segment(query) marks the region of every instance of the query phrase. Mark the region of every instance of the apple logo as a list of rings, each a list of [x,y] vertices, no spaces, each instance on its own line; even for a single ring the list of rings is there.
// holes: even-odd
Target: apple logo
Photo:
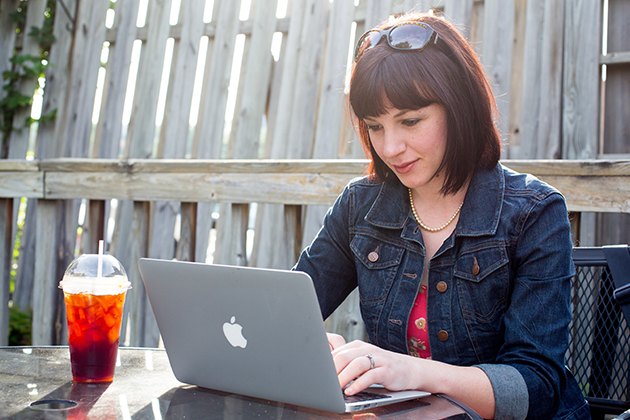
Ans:
[[[235,316],[231,316],[230,323],[227,322],[223,324],[223,331],[225,336],[230,344],[234,347],[238,347],[245,348],[247,344],[247,339],[243,336],[242,331],[242,325],[235,323]]]

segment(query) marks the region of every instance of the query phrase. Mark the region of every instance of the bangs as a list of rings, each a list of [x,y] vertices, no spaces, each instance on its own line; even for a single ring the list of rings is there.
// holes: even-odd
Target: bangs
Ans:
[[[349,101],[355,116],[361,120],[367,117],[377,117],[384,114],[388,108],[392,107],[403,110],[416,110],[432,104],[441,102],[429,84],[430,74],[425,66],[413,56],[418,51],[403,51],[397,52],[385,51],[377,46],[361,58],[361,66],[356,66],[353,73],[351,86],[361,86],[361,89],[350,89],[349,96]],[[421,53],[427,55],[434,51],[426,50]]]

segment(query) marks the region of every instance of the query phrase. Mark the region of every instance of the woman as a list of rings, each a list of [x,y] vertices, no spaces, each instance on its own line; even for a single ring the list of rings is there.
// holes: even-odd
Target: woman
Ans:
[[[477,57],[462,36],[445,20],[421,14],[408,14],[364,34],[357,45],[349,98],[366,154],[372,160],[368,176],[351,182],[326,215],[321,231],[301,256],[295,268],[312,276],[324,317],[328,317],[354,288],[359,287],[361,311],[370,341],[346,343],[340,335],[329,337],[341,385],[350,396],[377,382],[392,390],[415,389],[451,395],[476,410],[482,417],[500,419],[589,418],[589,410],[576,382],[563,363],[568,341],[570,279],[574,274],[570,229],[565,201],[558,191],[531,176],[518,174],[499,165],[500,139],[492,116],[496,108],[490,87]]]

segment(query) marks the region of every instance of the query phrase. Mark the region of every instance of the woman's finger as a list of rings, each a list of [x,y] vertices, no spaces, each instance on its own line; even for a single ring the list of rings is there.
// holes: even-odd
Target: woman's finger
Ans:
[[[346,344],[346,342],[344,338],[340,335],[331,333],[327,333],[327,336],[330,347],[331,347],[331,351],[336,349]]]

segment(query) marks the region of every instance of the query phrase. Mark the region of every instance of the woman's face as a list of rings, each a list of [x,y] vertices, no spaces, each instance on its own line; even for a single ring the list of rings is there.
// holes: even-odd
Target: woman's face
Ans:
[[[368,127],[371,142],[375,151],[382,160],[397,176],[404,185],[409,188],[435,187],[440,190],[445,179],[442,175],[436,173],[442,162],[445,153],[447,137],[447,115],[445,109],[440,105],[435,103],[416,110],[403,110],[391,107],[387,108],[385,113],[377,117],[370,117],[363,119]]]

